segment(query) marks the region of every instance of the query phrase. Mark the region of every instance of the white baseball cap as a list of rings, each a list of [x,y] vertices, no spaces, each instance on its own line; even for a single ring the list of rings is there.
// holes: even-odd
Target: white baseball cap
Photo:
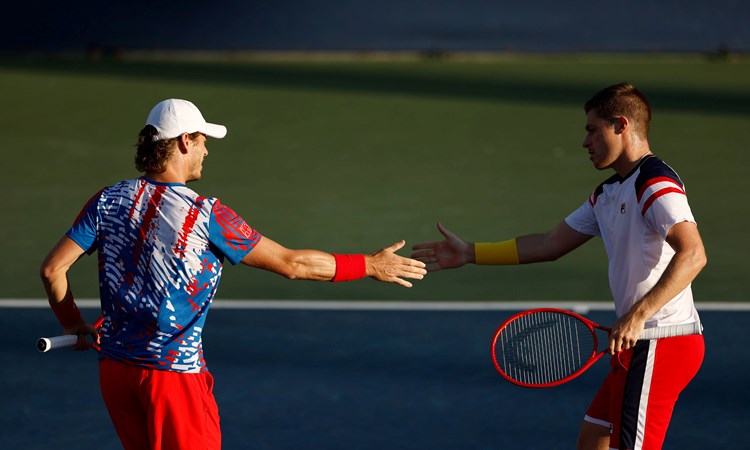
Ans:
[[[156,140],[169,139],[177,137],[184,133],[190,133],[199,132],[211,137],[219,139],[223,138],[226,134],[227,130],[225,126],[211,123],[207,123],[201,113],[195,105],[187,100],[175,99],[167,99],[157,104],[151,111],[147,119],[146,125],[152,125],[157,129],[158,133],[154,138]]]

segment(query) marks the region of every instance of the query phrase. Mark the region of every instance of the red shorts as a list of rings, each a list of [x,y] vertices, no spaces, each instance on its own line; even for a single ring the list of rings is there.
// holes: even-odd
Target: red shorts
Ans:
[[[190,374],[153,370],[127,364],[104,358],[100,363],[100,387],[106,405],[117,433],[125,450],[221,449],[221,441],[218,410],[212,391],[214,382],[209,372]]]
[[[610,449],[649,450],[661,449],[675,404],[681,392],[698,372],[704,356],[704,342],[702,334],[682,336],[638,342],[635,348],[620,353],[611,360],[611,370],[587,411],[585,420],[611,429]]]

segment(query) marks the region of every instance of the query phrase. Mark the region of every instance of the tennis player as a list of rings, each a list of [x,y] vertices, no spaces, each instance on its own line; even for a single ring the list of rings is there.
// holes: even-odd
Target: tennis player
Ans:
[[[427,263],[429,271],[459,267],[465,264],[524,264],[556,260],[597,236],[602,238],[609,259],[609,280],[617,317],[610,336],[608,350],[613,355],[611,369],[585,415],[577,441],[578,449],[661,449],[677,397],[698,371],[704,357],[704,345],[698,314],[694,306],[691,284],[707,261],[700,234],[688,203],[684,184],[674,170],[651,152],[648,140],[651,111],[647,99],[632,84],[622,83],[601,90],[585,103],[586,120],[584,146],[596,170],[612,169],[615,173],[597,187],[585,202],[547,233],[526,235],[499,242],[466,242],[440,224],[438,228],[445,240],[415,245],[412,257]],[[638,341],[643,329],[653,327],[682,330],[671,334],[686,334],[657,340]]]
[[[145,176],[123,181],[100,190],[87,202],[73,224],[42,263],[41,274],[51,306],[67,334],[79,334],[78,351],[94,345],[84,337],[88,334],[99,346],[101,392],[123,447],[128,450],[218,449],[222,446],[218,410],[212,391],[214,382],[204,359],[201,337],[207,314],[218,287],[224,260],[271,271],[292,279],[342,282],[369,277],[411,288],[410,279],[422,279],[426,272],[424,263],[395,254],[405,245],[404,240],[371,254],[332,254],[316,250],[291,250],[262,235],[217,198],[201,196],[185,185],[201,178],[207,138],[224,138],[226,127],[206,122],[197,107],[186,100],[168,99],[153,107],[137,140],[136,167]],[[103,325],[98,331],[80,316],[66,273],[83,254],[97,252]]]

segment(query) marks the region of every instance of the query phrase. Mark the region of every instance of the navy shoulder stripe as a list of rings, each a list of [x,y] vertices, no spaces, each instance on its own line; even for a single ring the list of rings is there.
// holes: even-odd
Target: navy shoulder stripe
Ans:
[[[644,160],[640,167],[640,172],[637,177],[634,186],[636,193],[639,193],[647,182],[655,178],[668,178],[672,180],[682,188],[684,188],[682,181],[673,169],[656,156],[651,156]]]

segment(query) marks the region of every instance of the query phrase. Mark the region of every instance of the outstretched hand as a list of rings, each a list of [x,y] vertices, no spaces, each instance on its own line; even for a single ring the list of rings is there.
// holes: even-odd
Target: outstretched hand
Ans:
[[[396,283],[406,287],[412,287],[411,283],[402,278],[419,279],[423,279],[426,273],[425,264],[419,261],[397,255],[395,252],[401,249],[405,245],[405,241],[401,240],[366,257],[367,275],[379,281]]]
[[[417,244],[412,247],[413,252],[411,257],[426,264],[428,272],[459,267],[474,260],[473,250],[473,246],[463,240],[443,226],[441,223],[437,223],[437,228],[444,237],[444,240]]]

